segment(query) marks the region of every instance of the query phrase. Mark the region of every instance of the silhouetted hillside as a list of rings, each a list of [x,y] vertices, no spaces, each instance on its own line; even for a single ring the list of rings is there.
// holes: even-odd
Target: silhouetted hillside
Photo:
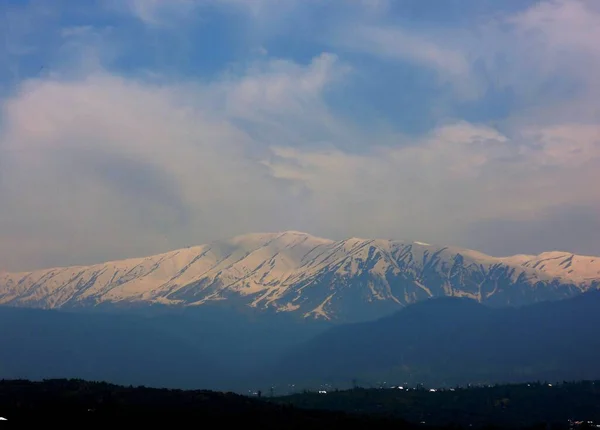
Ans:
[[[0,381],[0,414],[16,427],[34,424],[54,425],[85,424],[103,424],[118,426],[125,424],[180,425],[191,426],[195,428],[224,428],[228,425],[239,424],[246,428],[279,429],[379,428],[410,429],[417,427],[395,419],[350,415],[341,412],[309,411],[295,408],[290,406],[273,404],[230,393],[221,393],[206,391],[189,391],[127,387],[77,380],[51,380],[35,383],[22,381]]]
[[[465,427],[478,427],[492,424],[504,427],[523,427],[543,424],[541,428],[567,428],[571,426],[569,420],[574,421],[593,422],[588,428],[600,428],[600,381],[582,381],[578,382],[556,384],[542,383],[533,383],[439,390],[432,392],[424,388],[410,388],[366,389],[360,388],[343,391],[332,391],[324,395],[315,392],[298,394],[277,398],[277,402],[305,408],[314,408],[401,417],[411,422],[424,422],[430,425],[459,425]]]

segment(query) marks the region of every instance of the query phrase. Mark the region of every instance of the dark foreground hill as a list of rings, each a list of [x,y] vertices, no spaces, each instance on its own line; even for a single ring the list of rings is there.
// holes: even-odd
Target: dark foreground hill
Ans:
[[[7,418],[7,423],[19,428],[34,424],[55,425],[62,426],[66,425],[105,424],[118,427],[124,424],[174,426],[186,424],[189,428],[224,428],[228,425],[242,425],[246,428],[275,429],[315,429],[348,428],[414,429],[418,427],[397,419],[352,415],[341,412],[315,411],[299,409],[292,406],[275,404],[230,393],[220,393],[208,391],[189,391],[127,387],[77,380],[49,380],[41,382],[33,382],[21,380],[0,381],[0,416]]]
[[[377,384],[385,381],[390,384],[415,383],[437,386],[465,385],[469,383],[498,383],[543,380],[555,381],[600,379],[600,291],[594,291],[571,299],[555,302],[547,302],[520,308],[489,308],[468,299],[447,298],[422,302],[406,308],[391,316],[371,322],[340,326],[331,329],[290,352],[277,367],[267,370],[271,377],[281,383],[295,383],[313,387],[326,381],[342,389],[356,379],[364,383]]]
[[[5,417],[14,428],[26,428],[36,424],[81,425],[91,424],[118,425],[127,424],[177,427],[183,425],[193,428],[226,428],[231,425],[240,425],[246,428],[275,429],[351,429],[355,428],[423,430],[448,429],[534,429],[539,430],[596,429],[600,418],[600,382],[566,383],[551,387],[541,383],[447,390],[433,393],[423,389],[400,390],[396,389],[356,389],[325,394],[307,393],[281,398],[251,398],[235,394],[202,390],[175,390],[119,386],[101,382],[59,379],[34,382],[23,380],[0,380],[0,417]],[[581,426],[569,421],[583,421],[587,425]]]
[[[583,381],[578,382],[552,384],[545,382],[438,390],[434,392],[424,388],[406,388],[369,389],[359,388],[343,391],[335,391],[324,394],[310,392],[277,398],[277,402],[305,408],[347,411],[380,415],[401,417],[410,422],[424,422],[429,425],[457,425],[467,428],[494,425],[507,428],[526,427],[541,424],[544,429],[578,428],[576,422],[585,423],[588,429],[600,429],[600,381]]]

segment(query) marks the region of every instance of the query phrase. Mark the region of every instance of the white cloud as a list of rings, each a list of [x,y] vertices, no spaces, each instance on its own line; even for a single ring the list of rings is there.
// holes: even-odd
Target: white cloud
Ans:
[[[124,2],[132,14],[146,24],[155,26],[164,24],[170,19],[174,19],[179,20],[186,17],[200,2],[197,0],[125,0]]]
[[[513,62],[506,67],[498,67],[497,77],[499,81],[513,89],[536,112],[529,112],[529,116],[536,116],[536,121],[543,121],[550,124],[558,120],[576,122],[600,122],[600,112],[597,101],[600,96],[600,45],[594,42],[600,38],[600,9],[597,2],[582,0],[555,0],[540,3],[506,20],[512,32],[505,38],[505,44],[501,48],[502,54]],[[488,69],[492,70],[498,66],[498,62],[490,61]]]
[[[460,122],[443,126],[418,139],[406,139],[355,154],[342,148],[346,135],[333,126],[327,149],[294,144],[308,139],[315,126],[311,114],[329,113],[335,126],[345,124],[329,112],[321,96],[340,74],[335,58],[323,54],[306,66],[274,62],[255,67],[237,79],[230,76],[207,86],[170,84],[153,85],[100,72],[75,81],[43,80],[29,81],[18,94],[4,104],[4,132],[0,141],[0,196],[3,202],[3,215],[0,219],[0,259],[9,267],[95,260],[149,253],[249,231],[295,228],[335,237],[350,235],[404,237],[440,243],[458,243],[469,224],[488,219],[530,219],[555,205],[577,205],[599,201],[600,126],[568,124],[537,128],[532,126],[508,137],[489,127]],[[253,124],[263,135],[282,137],[269,147],[251,132]],[[366,142],[393,141],[392,136],[370,135]],[[226,103],[219,108],[215,101],[225,95]],[[282,124],[286,124],[288,140],[283,138]]]
[[[309,65],[305,67],[286,60],[273,60],[266,63],[258,62],[256,66],[251,68],[241,80],[236,77],[231,81],[222,82],[220,88],[224,91],[228,111],[232,114],[238,116],[253,115],[253,112],[267,110],[271,112],[286,113],[302,113],[308,108],[312,109],[314,104],[321,96],[327,86],[343,77],[348,70],[348,66],[340,65],[336,55],[325,53],[313,59]]]
[[[0,141],[0,262],[9,269],[93,261],[152,253],[249,231],[295,229],[330,237],[357,236],[402,237],[444,244],[463,244],[469,227],[484,221],[505,220],[528,222],[548,216],[555,208],[588,207],[600,210],[600,120],[596,97],[600,95],[600,50],[585,36],[600,28],[600,15],[592,2],[545,2],[522,13],[482,26],[481,39],[464,36],[440,40],[437,35],[371,23],[352,27],[344,46],[435,70],[443,82],[451,82],[463,96],[481,96],[483,79],[474,62],[480,59],[495,85],[516,91],[520,103],[500,128],[455,119],[447,120],[423,135],[411,138],[387,131],[369,131],[367,125],[344,119],[330,103],[327,94],[353,86],[361,64],[349,64],[344,54],[324,53],[304,62],[260,56],[254,63],[234,65],[217,79],[201,82],[162,81],[158,72],[150,83],[134,75],[123,77],[100,66],[103,56],[81,66],[89,39],[100,40],[92,29],[73,27],[63,31],[63,36],[76,44],[68,75],[57,69],[52,76],[25,81],[2,105]],[[131,2],[138,17],[152,25],[161,22],[163,2]],[[562,103],[546,98],[563,80],[577,82],[577,91],[567,92]]]
[[[470,73],[470,65],[466,57],[461,51],[442,47],[434,41],[430,41],[426,36],[407,31],[399,27],[388,27],[362,26],[364,27],[349,29],[348,33],[340,37],[337,43],[353,49],[394,59],[414,62],[438,71],[443,76],[457,76],[464,77]]]
[[[600,17],[600,6],[594,0],[550,0],[552,1],[541,2],[530,8],[512,17],[508,20],[518,28],[522,36],[533,37],[536,42],[541,42],[545,44],[548,50],[559,51],[569,53],[573,47],[578,51],[592,52],[596,53],[600,52],[600,47],[596,42],[600,36],[600,30],[598,26]]]
[[[258,19],[265,22],[263,19],[267,17],[282,16],[290,13],[303,3],[308,3],[312,0],[301,2],[297,0],[123,0],[113,5],[121,8],[123,2],[127,7],[127,11],[144,23],[151,26],[161,26],[175,24],[180,25],[182,19],[188,18],[194,12],[201,8],[218,7],[222,9],[246,14],[253,19]]]
[[[528,130],[525,139],[509,138],[487,127],[459,123],[441,128],[408,146],[377,148],[367,155],[349,154],[339,150],[321,151],[306,151],[290,148],[274,148],[275,157],[270,165],[275,176],[300,182],[311,191],[311,205],[328,225],[326,230],[357,231],[370,236],[408,235],[434,241],[460,241],[461,232],[474,222],[497,217],[503,219],[529,219],[557,205],[577,205],[600,201],[598,166],[600,162],[600,126],[582,126],[571,124],[546,129]],[[335,220],[343,220],[336,229]]]
[[[596,43],[600,36],[600,8],[594,0],[550,0],[539,2],[512,15],[499,13],[495,18],[480,19],[465,27],[420,27],[417,23],[405,21],[390,24],[390,20],[367,21],[361,17],[334,23],[332,33],[326,33],[322,41],[338,49],[353,51],[392,61],[416,65],[435,72],[442,86],[450,82],[453,89],[452,98],[475,99],[485,97],[487,89],[509,89],[522,104],[539,105],[556,102],[556,97],[567,98],[574,95],[585,97],[592,88],[595,94],[600,94],[600,79],[597,72],[600,67],[600,44]],[[586,114],[581,107],[569,106],[567,110],[576,111],[575,117]],[[585,109],[594,108],[587,103]]]
[[[190,83],[153,85],[139,80],[123,78],[101,71],[74,80],[44,79],[27,81],[15,96],[4,103],[2,121],[5,125],[0,140],[0,196],[3,202],[3,215],[0,219],[0,258],[6,265],[29,264],[52,264],[67,255],[85,260],[140,254],[255,230],[268,230],[293,226],[302,209],[292,204],[295,196],[287,192],[286,184],[269,176],[267,169],[258,161],[263,144],[234,122],[241,119],[260,124],[264,132],[272,130],[271,136],[281,136],[278,117],[287,114],[288,118],[320,105],[319,95],[337,72],[335,58],[324,54],[305,66],[280,61],[268,62],[237,78],[229,77],[205,86]],[[16,241],[22,241],[23,247],[8,247]],[[219,109],[219,100],[224,96],[227,103]]]

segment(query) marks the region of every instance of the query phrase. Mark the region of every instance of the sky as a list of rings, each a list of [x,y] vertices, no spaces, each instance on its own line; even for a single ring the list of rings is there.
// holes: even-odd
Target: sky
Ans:
[[[557,250],[600,256],[600,42],[600,3],[593,0],[92,0],[84,2],[7,0],[0,7],[0,270],[18,270],[91,263],[152,254],[247,233],[296,230],[334,239],[356,237],[412,240],[477,249],[496,256]]]

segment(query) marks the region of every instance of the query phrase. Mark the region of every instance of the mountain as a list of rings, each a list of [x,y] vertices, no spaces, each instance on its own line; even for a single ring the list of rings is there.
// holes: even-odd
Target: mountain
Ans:
[[[590,380],[600,378],[600,337],[597,332],[600,325],[600,291],[592,291],[567,300],[540,303],[518,308],[491,308],[469,299],[459,298],[443,298],[420,302],[379,320],[362,323],[339,325],[288,352],[277,365],[271,366],[263,375],[278,383],[294,382],[298,386],[313,384],[334,383],[339,387],[348,386],[355,379],[371,385],[387,381],[389,385],[423,383],[430,386],[444,386],[534,381]]]
[[[227,372],[215,357],[207,357],[200,348],[183,338],[176,336],[163,330],[140,317],[105,313],[88,313],[82,314],[52,310],[28,309],[0,307],[0,324],[4,329],[0,331],[0,379],[26,378],[35,380],[49,378],[81,378],[127,384],[175,387],[209,387],[225,383],[224,379]]]
[[[376,318],[394,311],[406,305],[433,297],[453,296],[470,298],[492,305],[522,305],[547,300],[563,299],[597,287],[600,283],[600,257],[589,257],[557,252],[496,258],[472,250],[393,240],[352,238],[340,241],[319,238],[300,232],[289,231],[280,233],[251,234],[152,256],[92,265],[38,270],[28,273],[0,273],[0,305],[49,308],[69,308],[103,306],[161,305],[166,306],[196,306],[225,302],[230,306],[262,312],[289,312],[306,318],[342,321],[358,321]]]
[[[600,321],[600,290],[561,301],[545,302],[518,308],[492,308],[464,298],[436,298],[410,305],[388,317],[364,323],[334,324],[302,320],[285,313],[254,318],[231,311],[230,315],[210,306],[156,314],[35,309],[0,306],[0,360],[0,379],[80,378],[118,383],[159,387],[228,390],[246,393],[261,388],[267,394],[273,386],[278,394],[331,383],[343,388],[356,378],[360,384],[390,383],[423,383],[436,386],[475,383],[600,379],[600,338],[597,334]]]
[[[81,378],[115,383],[178,388],[199,388],[237,391],[248,388],[246,381],[255,370],[276,361],[285,351],[312,338],[332,325],[321,322],[311,323],[293,318],[287,313],[257,318],[220,308],[216,310],[209,306],[203,307],[201,313],[195,308],[186,308],[178,312],[85,312],[70,310],[50,310],[0,306],[0,356],[0,379],[26,378],[35,380],[51,378]]]

